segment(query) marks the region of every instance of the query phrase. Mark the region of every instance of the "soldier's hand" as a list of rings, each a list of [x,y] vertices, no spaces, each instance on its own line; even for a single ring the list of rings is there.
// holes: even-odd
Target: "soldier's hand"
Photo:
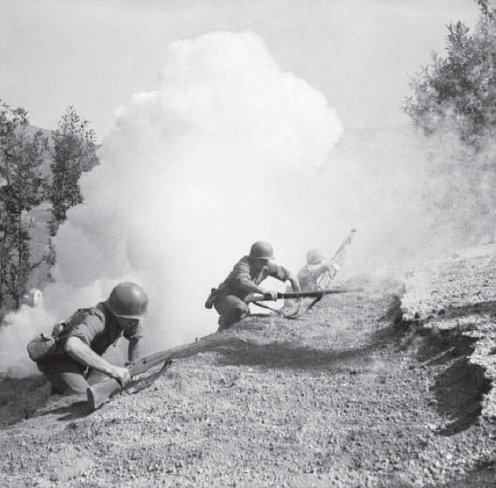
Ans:
[[[119,367],[115,366],[113,372],[112,377],[118,381],[122,388],[123,387],[131,380],[131,377],[128,369],[127,368]]]
[[[278,295],[276,291],[274,291],[270,290],[270,291],[265,292],[270,295],[271,300],[276,301],[278,297],[276,296]]]

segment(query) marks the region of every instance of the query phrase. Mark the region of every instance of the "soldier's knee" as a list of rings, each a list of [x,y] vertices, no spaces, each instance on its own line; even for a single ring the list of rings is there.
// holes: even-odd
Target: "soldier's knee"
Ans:
[[[218,330],[220,331],[225,330],[233,326],[238,320],[233,316],[229,314],[224,314],[219,317],[218,323],[219,327]]]
[[[240,321],[244,318],[249,314],[249,309],[247,306],[247,310],[240,308],[236,308],[230,309],[225,313],[220,316],[218,322],[219,327],[219,331],[225,330],[231,327]]]

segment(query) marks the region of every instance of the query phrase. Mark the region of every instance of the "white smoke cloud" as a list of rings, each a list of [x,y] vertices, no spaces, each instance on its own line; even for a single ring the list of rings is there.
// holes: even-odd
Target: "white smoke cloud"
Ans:
[[[319,248],[329,257],[352,228],[359,229],[338,280],[360,273],[382,271],[452,249],[455,241],[450,229],[460,229],[474,218],[469,185],[459,186],[467,176],[435,172],[453,159],[451,151],[426,145],[405,128],[344,133],[339,119],[322,94],[294,75],[281,70],[256,34],[219,32],[171,44],[165,54],[158,90],[134,95],[128,106],[119,108],[115,128],[106,136],[100,154],[101,164],[80,180],[85,203],[70,210],[56,237],[57,265],[53,273],[56,281],[45,289],[43,306],[10,314],[0,332],[0,370],[24,375],[36,370],[26,353],[26,342],[38,332],[48,331],[55,322],[69,316],[75,309],[96,304],[121,280],[134,280],[146,287],[152,301],[146,323],[145,353],[167,348],[216,331],[217,313],[203,309],[210,288],[219,284],[255,240],[264,239],[273,243],[278,262],[297,272],[310,248]],[[492,201],[493,177],[484,179],[477,198]],[[454,194],[453,207],[442,207],[444,196]]]
[[[105,139],[100,153],[101,165],[80,179],[85,204],[71,209],[55,240],[57,254],[56,281],[45,290],[44,307],[8,317],[9,326],[0,331],[4,337],[15,330],[18,347],[0,355],[0,370],[16,367],[26,359],[25,344],[36,332],[49,329],[55,321],[64,318],[77,308],[92,305],[105,298],[116,283],[123,280],[136,280],[150,293],[151,305],[146,324],[148,331],[144,352],[170,347],[216,330],[217,313],[203,309],[203,305],[211,287],[218,285],[238,258],[247,253],[252,242],[261,239],[272,241],[281,264],[297,259],[300,264],[307,243],[298,246],[299,229],[310,230],[313,225],[306,212],[307,204],[311,199],[306,196],[314,171],[324,162],[343,131],[341,124],[322,94],[294,75],[282,71],[256,34],[217,32],[196,39],[174,42],[166,52],[159,87],[155,92],[135,94],[128,107],[120,108],[116,126]]]

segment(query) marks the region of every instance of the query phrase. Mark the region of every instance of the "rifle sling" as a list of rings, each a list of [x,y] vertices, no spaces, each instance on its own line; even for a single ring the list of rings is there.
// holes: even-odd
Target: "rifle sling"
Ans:
[[[132,382],[132,384],[128,387],[124,387],[123,391],[128,394],[133,394],[138,392],[152,385],[158,378],[164,374],[167,369],[171,366],[173,362],[172,359],[167,359],[164,363],[159,371],[152,374],[144,378],[139,379]]]
[[[296,319],[300,317],[306,313],[318,302],[323,298],[323,294],[318,295],[320,296],[315,297],[309,305],[304,309],[306,310],[301,311],[301,307],[302,301],[300,300],[298,304],[298,309],[290,314],[285,313],[256,301],[252,302],[254,305],[270,310],[287,319]]]

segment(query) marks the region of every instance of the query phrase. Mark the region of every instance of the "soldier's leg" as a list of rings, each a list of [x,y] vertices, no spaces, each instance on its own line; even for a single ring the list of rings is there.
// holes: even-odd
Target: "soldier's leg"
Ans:
[[[102,372],[92,369],[90,369],[90,370],[86,378],[86,379],[90,386],[100,382],[110,378],[112,377]]]
[[[62,394],[63,393],[85,393],[89,386],[84,374],[86,366],[78,362],[66,354],[47,358],[37,363],[39,370],[49,379],[52,384],[52,393]]]
[[[220,316],[218,321],[219,327],[218,331],[221,331],[230,328],[235,324],[240,321],[250,313],[250,310],[248,306],[244,301],[233,295],[226,295],[228,296],[221,297],[216,301],[214,305]]]

